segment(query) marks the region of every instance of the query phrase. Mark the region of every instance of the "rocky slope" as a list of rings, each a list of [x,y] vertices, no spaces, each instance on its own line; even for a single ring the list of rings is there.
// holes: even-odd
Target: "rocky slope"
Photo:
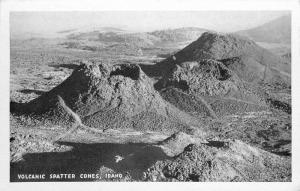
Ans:
[[[166,77],[165,77],[156,84],[156,88],[162,90],[161,95],[167,100],[178,107],[188,112],[197,113],[197,115],[205,113],[209,116],[215,118],[229,114],[243,112],[265,110],[267,107],[263,93],[253,86],[246,83],[239,78],[235,73],[230,70],[221,62],[210,59],[205,59],[198,62],[184,62],[175,66],[175,69]],[[197,108],[192,105],[196,104]],[[183,97],[187,97],[184,99],[180,99]]]
[[[198,144],[191,144],[187,146],[181,154],[170,159],[159,161],[148,170],[145,174],[145,180],[152,181],[202,181],[212,182],[210,181],[229,182],[254,181],[256,182],[265,181],[291,181],[291,173],[290,175],[291,164],[289,160],[287,159],[250,146],[238,140],[233,140],[224,142],[220,141],[213,141],[208,143]]]

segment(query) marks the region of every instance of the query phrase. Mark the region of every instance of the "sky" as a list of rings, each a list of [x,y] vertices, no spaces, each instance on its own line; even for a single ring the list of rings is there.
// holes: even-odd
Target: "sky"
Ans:
[[[116,27],[137,32],[143,32],[163,29],[185,27],[198,27],[223,32],[232,32],[240,30],[252,28],[260,25],[284,15],[290,14],[286,11],[101,11],[99,12],[11,12],[10,17],[10,27],[12,36],[28,33],[45,34],[54,34],[60,31],[72,29],[87,30],[92,30],[101,27]]]

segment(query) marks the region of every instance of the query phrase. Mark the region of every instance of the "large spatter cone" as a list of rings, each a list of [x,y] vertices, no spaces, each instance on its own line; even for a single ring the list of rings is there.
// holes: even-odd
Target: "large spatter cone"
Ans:
[[[258,45],[255,42],[244,37],[232,34],[225,34],[210,32],[206,32],[201,35],[201,37],[180,51],[159,63],[157,65],[163,73],[169,73],[178,64],[189,61],[199,61],[205,59],[214,59],[222,62],[238,75],[242,79],[248,82],[252,82],[281,83],[290,84],[290,72],[291,68],[289,63],[286,63],[283,59]]]
[[[50,91],[42,95],[38,98],[30,102],[24,106],[23,111],[34,116],[56,122],[65,122],[69,115],[68,109],[61,102],[62,99],[66,106],[72,110],[75,114],[79,116],[84,124],[97,128],[134,128],[151,130],[184,128],[184,123],[178,121],[176,115],[180,115],[180,112],[174,111],[175,107],[173,107],[162,99],[157,91],[156,92],[151,81],[143,72],[138,65],[123,64],[121,65],[111,65],[104,63],[91,63],[87,62],[81,64],[65,81]]]

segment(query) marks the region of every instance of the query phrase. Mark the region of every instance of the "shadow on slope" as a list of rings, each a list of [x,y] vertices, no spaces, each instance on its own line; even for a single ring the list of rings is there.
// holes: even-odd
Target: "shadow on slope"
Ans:
[[[160,65],[156,64],[152,65],[144,64],[139,64],[140,67],[147,76],[152,77],[162,77],[164,71],[163,69]]]
[[[90,144],[66,142],[59,142],[60,145],[72,146],[73,147],[70,151],[62,152],[26,153],[28,154],[23,155],[23,160],[15,163],[11,163],[10,177],[10,181],[14,182],[27,180],[18,180],[18,174],[46,174],[46,180],[40,180],[41,181],[93,181],[97,179],[80,179],[78,175],[85,173],[89,174],[94,173],[102,173],[98,170],[103,166],[112,170],[116,173],[122,173],[124,177],[128,172],[133,180],[140,180],[144,172],[157,161],[169,158],[160,148],[148,144],[140,143],[119,144],[111,143],[102,143]],[[49,174],[66,174],[71,173],[77,174],[75,179],[61,179],[57,180],[53,179],[49,179]],[[118,155],[125,158],[117,163],[115,157]],[[26,181],[32,181],[31,179]],[[32,180],[35,181],[40,181],[38,180]],[[111,179],[107,181],[112,181]]]
[[[29,94],[33,93],[39,95],[43,94],[45,91],[40,90],[28,89],[23,89],[18,91],[25,94]]]

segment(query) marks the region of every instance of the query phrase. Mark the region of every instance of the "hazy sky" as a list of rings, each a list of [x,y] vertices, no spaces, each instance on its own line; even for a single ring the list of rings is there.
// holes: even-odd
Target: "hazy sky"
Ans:
[[[104,11],[100,12],[12,12],[10,16],[11,32],[12,34],[33,33],[55,33],[58,31],[72,29],[88,30],[94,28],[107,26],[112,27],[119,27],[130,30],[137,31],[150,31],[160,29],[183,27],[199,27],[224,32],[231,32],[239,30],[251,28],[262,24],[276,18],[289,13],[290,12],[276,11],[145,11]]]

